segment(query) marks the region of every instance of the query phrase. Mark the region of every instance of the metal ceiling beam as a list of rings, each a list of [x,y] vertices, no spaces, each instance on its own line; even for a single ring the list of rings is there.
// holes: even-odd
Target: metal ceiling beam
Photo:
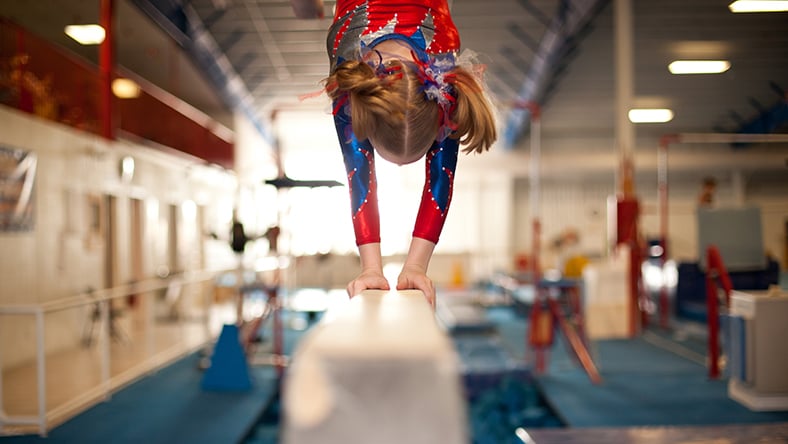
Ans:
[[[562,0],[556,13],[552,19],[540,42],[527,76],[520,90],[517,101],[543,104],[545,94],[553,80],[554,74],[571,42],[589,25],[595,15],[607,4],[610,0]],[[509,149],[515,146],[524,132],[530,119],[530,111],[526,109],[512,109],[507,117],[503,134],[504,146]]]
[[[738,130],[734,132],[746,134],[772,134],[780,131],[785,127],[788,120],[788,97],[779,85],[771,81],[770,86],[780,97],[773,106],[766,108],[754,99],[750,99],[751,104],[758,110],[757,116],[749,121],[745,121],[740,118]],[[733,148],[741,148],[750,146],[750,144],[744,143],[734,143]]]
[[[273,67],[275,68],[277,77],[281,80],[288,80],[292,77],[285,61],[282,53],[278,47],[266,20],[259,7],[255,2],[244,2],[248,16],[250,17],[252,24],[262,43],[265,51]]]

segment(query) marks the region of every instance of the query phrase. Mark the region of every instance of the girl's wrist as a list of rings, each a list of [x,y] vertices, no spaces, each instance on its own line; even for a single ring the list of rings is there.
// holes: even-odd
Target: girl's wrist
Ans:
[[[425,239],[414,237],[411,243],[403,269],[413,269],[426,274],[432,255],[435,245],[434,243]]]
[[[363,244],[358,247],[360,257],[362,273],[367,272],[378,272],[382,275],[382,260],[379,243],[371,243],[367,244]]]

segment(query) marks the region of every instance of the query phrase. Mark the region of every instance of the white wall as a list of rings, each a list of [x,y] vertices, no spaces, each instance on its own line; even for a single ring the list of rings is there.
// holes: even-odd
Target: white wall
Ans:
[[[130,260],[131,198],[143,201],[143,278],[155,277],[163,266],[171,266],[167,252],[168,217],[171,205],[176,207],[178,236],[176,272],[204,268],[223,268],[233,263],[232,254],[206,254],[204,250],[217,242],[204,241],[204,231],[212,229],[209,216],[203,228],[197,213],[212,214],[224,208],[225,203],[234,199],[236,180],[234,174],[187,157],[176,157],[163,151],[122,142],[112,142],[0,106],[0,145],[35,153],[38,159],[35,187],[35,226],[30,232],[0,232],[0,305],[35,305],[84,292],[87,288],[105,288],[104,270],[107,242],[102,234],[92,232],[88,226],[90,202],[104,202],[112,195],[116,209],[114,216],[117,239],[116,265],[113,274],[117,285],[127,283],[133,278]],[[29,359],[35,348],[31,342],[34,338],[31,318],[0,316],[0,345],[4,367]],[[78,342],[85,318],[75,310],[47,318],[46,343],[49,351],[70,346]],[[134,157],[136,167],[131,182],[122,181],[119,169],[120,161],[125,156]]]
[[[702,178],[708,174],[718,179],[717,206],[755,205],[761,209],[764,248],[786,268],[785,246],[786,238],[785,225],[788,220],[788,173],[782,178],[779,172],[763,172],[751,171],[743,174],[743,186],[734,179],[739,172],[709,170],[674,174],[669,177],[668,233],[670,257],[682,261],[696,261],[698,257],[696,202]],[[606,255],[608,217],[607,212],[607,199],[615,194],[616,188],[613,173],[606,176],[602,175],[550,178],[543,181],[541,193],[542,251],[542,265],[550,267],[556,264],[557,256],[549,248],[549,242],[565,228],[576,228],[580,234],[580,251],[593,257]],[[636,174],[638,179],[636,190],[641,212],[639,222],[641,233],[648,238],[658,238],[660,233],[658,198],[654,171],[642,171]],[[529,205],[529,185],[527,179],[518,179],[515,183],[514,223],[516,227],[513,239],[516,252],[529,252],[531,247],[531,219]]]

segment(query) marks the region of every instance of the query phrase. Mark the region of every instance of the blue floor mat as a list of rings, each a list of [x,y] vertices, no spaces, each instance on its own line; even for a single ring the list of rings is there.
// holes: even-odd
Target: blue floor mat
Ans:
[[[603,384],[593,385],[582,368],[566,349],[564,337],[557,333],[555,342],[548,354],[548,371],[543,375],[536,376],[538,387],[550,407],[568,427],[699,425],[742,423],[763,423],[788,421],[788,412],[754,412],[728,397],[726,380],[708,380],[706,367],[702,364],[705,357],[703,329],[694,324],[688,330],[692,335],[680,334],[682,326],[676,326],[672,332],[649,330],[642,335],[633,339],[591,341],[590,350],[603,379]],[[525,335],[527,326],[523,319],[494,313],[492,317],[496,322],[506,347],[522,358],[526,355]],[[655,344],[654,337],[676,347],[660,347]],[[674,352],[671,348],[696,357],[691,359]]]
[[[466,378],[477,378],[473,399],[469,399],[469,419],[475,444],[517,442],[510,432],[515,427],[596,427],[662,425],[696,425],[788,422],[788,412],[753,412],[727,397],[727,380],[709,381],[705,366],[657,346],[641,337],[630,340],[593,341],[592,351],[604,381],[600,386],[592,384],[582,369],[566,352],[560,335],[550,352],[548,373],[535,378],[526,365],[525,320],[504,309],[490,310],[490,319],[496,323],[497,335],[455,337]],[[199,388],[203,373],[198,370],[199,354],[193,354],[116,393],[109,402],[99,404],[51,431],[48,438],[33,436],[0,438],[1,443],[140,443],[150,444],[179,442],[200,443],[243,442],[261,444],[274,444],[278,441],[279,419],[275,370],[270,367],[252,367],[254,382],[253,391],[240,393],[205,392]],[[285,330],[285,349],[291,352],[304,332]],[[263,332],[264,343],[270,344],[270,329]],[[664,340],[676,339],[670,334],[660,334]],[[480,374],[486,378],[483,386],[478,383]]]
[[[639,337],[633,339],[596,341],[593,346],[595,359],[603,379],[603,384],[593,385],[582,369],[568,355],[560,343],[554,347],[548,372],[536,379],[548,402],[569,427],[694,425],[745,423],[762,423],[788,421],[788,412],[754,412],[728,397],[726,380],[708,380],[705,366],[656,346]]]
[[[97,405],[50,431],[48,438],[29,436],[8,437],[0,439],[4,443],[56,443],[60,444],[111,443],[141,443],[150,444],[187,442],[191,444],[207,444],[239,442],[248,427],[260,413],[274,394],[276,383],[275,370],[269,367],[252,368],[253,387],[249,392],[207,392],[200,389],[203,372],[197,368],[200,360],[199,354],[193,354],[137,382],[114,394],[109,401]]]

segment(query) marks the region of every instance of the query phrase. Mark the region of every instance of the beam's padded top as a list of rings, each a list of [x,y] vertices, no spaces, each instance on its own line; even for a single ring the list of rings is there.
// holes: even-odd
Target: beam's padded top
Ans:
[[[384,357],[412,357],[428,355],[433,356],[450,346],[449,340],[437,325],[433,310],[420,290],[366,290],[347,302],[328,311],[323,320],[306,339],[308,347],[319,349],[333,356],[350,356],[373,359]]]
[[[420,290],[396,291],[367,290],[339,305],[332,306],[322,319],[302,340],[296,350],[286,381],[283,403],[287,418],[284,443],[299,444],[316,442],[349,444],[357,442],[427,444],[438,443],[466,443],[464,406],[459,378],[459,361],[450,338],[438,325],[433,310]]]

